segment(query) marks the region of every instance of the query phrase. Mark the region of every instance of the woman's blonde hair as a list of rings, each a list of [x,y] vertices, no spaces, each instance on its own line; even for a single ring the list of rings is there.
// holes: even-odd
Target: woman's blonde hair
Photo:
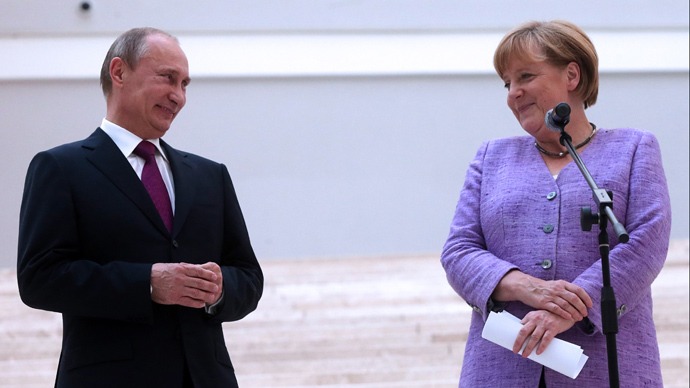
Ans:
[[[543,60],[554,66],[564,67],[574,61],[580,67],[580,82],[575,90],[583,100],[585,109],[595,104],[597,99],[599,82],[598,77],[598,57],[594,46],[589,38],[580,28],[569,22],[563,21],[537,22],[533,21],[522,24],[511,31],[501,40],[494,54],[494,66],[501,79],[511,59],[515,58],[528,61],[537,60]]]

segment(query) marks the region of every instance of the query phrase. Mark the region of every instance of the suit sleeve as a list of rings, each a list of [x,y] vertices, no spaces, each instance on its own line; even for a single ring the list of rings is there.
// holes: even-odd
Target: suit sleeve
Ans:
[[[628,243],[613,245],[617,240],[609,224],[609,233],[613,247],[610,252],[611,283],[616,295],[618,309],[624,304],[629,312],[636,308],[648,294],[652,283],[664,266],[669,244],[671,221],[670,200],[665,175],[663,169],[659,144],[653,134],[645,132],[633,155],[630,172],[628,200],[625,219],[619,221],[623,223],[630,238]],[[601,332],[601,287],[603,283],[600,259],[572,282],[583,288],[590,296],[594,305],[588,316],[596,329]],[[617,208],[614,192],[614,210]]]
[[[120,261],[114,261],[102,265],[92,258],[83,257],[77,224],[79,215],[74,203],[74,197],[66,169],[54,154],[42,151],[32,160],[27,174],[20,213],[17,273],[20,296],[27,305],[35,308],[81,316],[139,322],[152,322],[150,292],[150,264],[129,263]]]
[[[264,278],[262,271],[251,246],[247,229],[232,182],[226,167],[222,165],[224,200],[224,236],[222,257],[220,265],[223,276],[224,297],[215,314],[210,320],[222,322],[238,320],[255,310],[262,295]]]
[[[490,298],[495,288],[506,273],[517,267],[510,263],[497,257],[487,250],[480,217],[482,190],[483,162],[489,143],[485,143],[478,151],[467,172],[465,180],[451,225],[450,232],[442,252],[441,261],[446,273],[449,284],[472,308],[486,319],[493,304]]]

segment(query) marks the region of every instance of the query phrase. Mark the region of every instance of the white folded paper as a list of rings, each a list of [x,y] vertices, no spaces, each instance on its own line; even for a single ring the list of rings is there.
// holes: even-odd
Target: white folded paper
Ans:
[[[555,338],[554,338],[542,354],[536,355],[536,347],[527,358],[574,379],[578,376],[588,358],[584,353],[580,346]],[[499,313],[491,312],[486,322],[482,333],[482,337],[511,351],[522,325],[519,319],[506,311]],[[524,345],[520,353],[524,350]]]

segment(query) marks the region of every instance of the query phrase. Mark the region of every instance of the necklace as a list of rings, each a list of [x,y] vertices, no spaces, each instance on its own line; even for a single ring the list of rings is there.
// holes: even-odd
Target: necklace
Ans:
[[[537,149],[542,153],[549,156],[553,157],[557,157],[559,158],[564,156],[569,153],[566,151],[558,153],[554,153],[546,150],[539,145],[536,140],[534,144]],[[592,133],[581,143],[573,148],[578,149],[582,147],[587,144],[593,138],[597,131],[596,125],[590,122],[590,124],[592,127]]]

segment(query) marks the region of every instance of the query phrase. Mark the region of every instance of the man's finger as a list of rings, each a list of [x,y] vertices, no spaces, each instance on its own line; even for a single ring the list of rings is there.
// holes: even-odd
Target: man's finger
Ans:
[[[178,301],[177,305],[178,304],[182,306],[193,308],[202,308],[204,307],[206,303],[202,300],[195,299],[188,297],[181,297]]]
[[[217,275],[212,271],[203,267],[202,265],[198,265],[183,263],[180,264],[184,270],[184,274],[188,276],[197,278],[206,279],[211,281],[215,281],[218,275]]]
[[[219,286],[214,282],[199,278],[188,277],[184,283],[184,286],[188,288],[201,290],[202,291],[212,293],[219,291]]]
[[[221,271],[220,267],[217,263],[213,262],[208,262],[201,265],[202,268],[213,271],[215,273],[220,273]]]

